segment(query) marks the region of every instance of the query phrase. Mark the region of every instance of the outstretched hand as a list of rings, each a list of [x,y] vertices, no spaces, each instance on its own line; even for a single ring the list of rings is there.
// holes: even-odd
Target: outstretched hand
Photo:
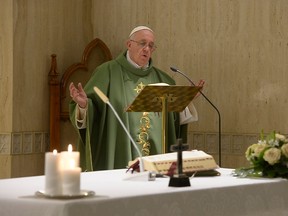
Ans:
[[[204,86],[205,82],[205,80],[201,80],[203,79],[199,80],[198,84],[197,85],[197,86],[202,87]]]
[[[205,80],[201,80],[203,79],[199,80],[198,84],[197,85],[197,86],[202,88],[200,90],[201,92],[205,83]],[[201,94],[199,91],[195,97],[196,98]]]
[[[81,83],[78,83],[78,84],[77,88],[72,81],[69,86],[70,95],[73,101],[75,101],[81,108],[85,108],[87,105],[87,96],[83,88]]]

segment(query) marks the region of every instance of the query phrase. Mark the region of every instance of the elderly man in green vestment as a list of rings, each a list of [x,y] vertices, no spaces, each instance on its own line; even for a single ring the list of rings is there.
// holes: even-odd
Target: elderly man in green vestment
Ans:
[[[156,48],[154,34],[152,30],[145,26],[138,26],[132,30],[127,41],[127,50],[119,55],[116,59],[105,63],[97,68],[83,90],[81,83],[76,86],[72,83],[70,85],[70,93],[72,100],[70,107],[70,118],[72,123],[79,133],[80,138],[78,148],[80,152],[81,168],[86,171],[109,169],[125,168],[129,161],[133,160],[139,156],[111,109],[95,94],[93,87],[96,86],[109,98],[110,102],[114,107],[144,156],[161,153],[161,139],[162,135],[161,114],[144,112],[124,112],[125,108],[133,101],[145,85],[156,83],[165,83],[171,85],[175,85],[175,81],[164,72],[153,66],[151,55]],[[192,103],[190,107],[185,109],[185,114],[173,113],[168,113],[168,135],[167,140],[168,146],[175,144],[177,138],[184,134],[183,129],[186,130],[185,123],[197,120],[197,113]],[[204,81],[200,81],[198,85],[203,86]]]

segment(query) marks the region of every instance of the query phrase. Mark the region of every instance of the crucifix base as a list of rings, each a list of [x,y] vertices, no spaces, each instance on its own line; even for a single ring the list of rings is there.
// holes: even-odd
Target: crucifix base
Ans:
[[[182,151],[189,149],[187,144],[182,144],[182,139],[177,139],[177,144],[171,146],[171,151],[177,151],[177,160],[178,174],[174,174],[171,178],[170,176],[169,186],[172,187],[182,187],[191,186],[190,183],[189,177],[185,174],[183,172],[183,167]]]
[[[169,186],[172,187],[184,187],[191,186],[190,183],[189,177],[184,174],[180,174],[182,175],[175,175],[171,177],[170,176]]]

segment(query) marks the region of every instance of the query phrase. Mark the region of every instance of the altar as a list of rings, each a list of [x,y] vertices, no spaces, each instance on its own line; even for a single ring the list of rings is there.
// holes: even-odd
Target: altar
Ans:
[[[6,216],[19,215],[24,216],[49,215],[53,216],[106,215],[135,215],[140,216],[149,215],[165,215],[169,216],[182,215],[196,216],[215,215],[224,216],[251,215],[281,215],[286,216],[288,211],[288,180],[279,178],[275,179],[256,178],[252,179],[232,177],[232,169],[221,168],[217,170],[222,174],[220,176],[208,177],[195,177],[190,179],[191,186],[185,187],[169,187],[169,178],[158,178],[154,181],[141,181],[123,180],[126,170],[122,169],[116,170],[91,172],[81,173],[81,189],[95,192],[95,196],[75,199],[52,199],[39,196],[35,196],[35,192],[44,189],[45,180],[44,176],[26,177],[22,178],[4,179],[0,180],[0,216]]]

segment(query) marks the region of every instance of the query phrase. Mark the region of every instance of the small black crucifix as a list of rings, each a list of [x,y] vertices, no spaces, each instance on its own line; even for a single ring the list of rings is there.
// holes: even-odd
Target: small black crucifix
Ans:
[[[174,187],[182,187],[191,186],[190,183],[189,177],[185,174],[183,172],[183,165],[182,152],[189,149],[187,148],[189,148],[187,144],[182,144],[182,139],[177,139],[177,144],[173,145],[172,145],[170,150],[176,152],[177,150],[177,165],[178,173],[170,177],[169,186]]]

